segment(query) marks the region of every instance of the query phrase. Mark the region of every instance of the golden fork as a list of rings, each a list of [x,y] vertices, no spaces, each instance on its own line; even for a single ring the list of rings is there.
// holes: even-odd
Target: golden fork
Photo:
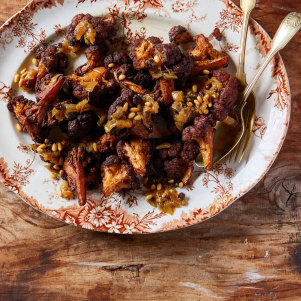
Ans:
[[[257,72],[254,78],[244,91],[241,104],[242,111],[240,115],[242,119],[242,125],[244,128],[244,132],[242,133],[240,141],[237,146],[235,159],[237,159],[242,147],[242,151],[241,156],[239,161],[240,163],[245,154],[247,149],[248,144],[250,140],[254,122],[256,110],[256,106],[255,97],[252,91],[259,78],[265,69],[272,59],[280,50],[284,48],[293,37],[301,28],[301,13],[293,12],[290,13],[284,18],[277,31],[272,42],[271,48],[264,62]],[[248,107],[245,111],[248,113],[243,113],[246,103]],[[244,118],[247,116],[247,119]]]
[[[245,154],[249,143],[253,127],[255,116],[255,103],[250,97],[253,89],[259,78],[265,69],[272,59],[280,50],[284,48],[293,37],[301,28],[301,13],[293,12],[287,15],[283,20],[280,25],[272,41],[271,49],[270,50],[262,65],[257,72],[250,84],[246,88],[243,93],[242,102],[242,108],[245,104],[249,105],[249,109],[248,118],[245,122],[245,133],[242,135],[241,140],[237,147],[236,154],[236,159],[243,145],[243,147],[239,162],[241,161]]]
[[[246,131],[245,120],[249,121],[247,131],[251,133],[253,125],[252,118],[255,114],[255,107],[249,106],[248,110],[244,110],[251,92],[257,81],[275,54],[280,50],[286,46],[286,45],[298,31],[301,27],[301,13],[292,12],[285,17],[278,29],[272,42],[271,49],[264,62],[251,82],[244,91],[240,102],[236,106],[234,112],[234,117],[239,125],[240,126],[229,125],[225,122],[218,122],[214,138],[214,155],[213,162],[215,163],[223,162],[231,156],[235,151],[239,153],[243,145],[243,151],[242,158],[249,142],[250,134],[248,134],[247,139],[244,137]],[[195,162],[197,166],[204,167],[202,156],[201,155],[197,157]],[[251,118],[248,117],[250,114]]]
[[[237,69],[236,76],[244,89],[247,85],[246,79],[246,75],[244,71],[246,42],[247,38],[249,20],[251,12],[256,6],[256,0],[241,0],[240,4],[243,14],[243,20],[241,36],[240,47],[240,52]],[[249,131],[249,124],[254,122],[255,117],[256,103],[256,99],[255,95],[252,91],[247,100],[247,102],[245,105],[241,100],[234,109],[236,113],[236,118],[241,120],[242,133],[243,137],[239,142],[237,146],[236,151],[235,160],[237,160],[241,146],[244,140],[249,138],[251,134]],[[229,157],[230,161],[234,153],[232,152]],[[241,161],[243,154],[240,159]]]

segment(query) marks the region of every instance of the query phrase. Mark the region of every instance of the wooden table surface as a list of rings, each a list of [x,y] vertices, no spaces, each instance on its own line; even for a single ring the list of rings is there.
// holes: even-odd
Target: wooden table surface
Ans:
[[[0,183],[0,300],[13,301],[38,300],[218,300],[301,300],[301,142],[300,131],[301,109],[301,33],[299,33],[281,54],[287,68],[292,94],[292,111],[290,127],[283,147],[276,161],[264,179],[251,191],[220,214],[206,222],[185,229],[158,234],[146,235],[116,235],[92,232],[64,224],[36,211],[24,203]],[[301,11],[301,0],[260,0],[252,16],[273,36],[282,18],[290,11]],[[28,2],[27,0],[0,0],[0,24]]]

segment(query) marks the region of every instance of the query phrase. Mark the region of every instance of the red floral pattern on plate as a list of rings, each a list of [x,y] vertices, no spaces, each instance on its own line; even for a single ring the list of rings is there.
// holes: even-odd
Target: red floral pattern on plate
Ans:
[[[283,64],[280,64],[280,60],[281,60],[279,55],[278,55],[274,58],[273,63],[273,77],[275,78],[276,82],[276,88],[271,90],[269,94],[268,99],[270,99],[274,94],[275,96],[275,107],[282,111],[288,106],[288,101],[289,103],[290,97],[289,84],[286,76],[286,72],[284,67]]]
[[[268,99],[270,99],[272,95],[275,95],[275,105],[281,112],[287,107],[290,100],[289,84],[286,76],[286,72],[283,64],[280,64],[280,59],[279,55],[276,55],[272,62],[273,66],[272,75],[276,81],[276,88],[271,90],[269,94]],[[271,48],[271,41],[269,37],[266,32],[264,32],[261,28],[253,19],[250,23],[251,32],[256,36],[257,44],[260,52],[263,57],[266,57]]]
[[[239,46],[235,45],[232,43],[226,43],[223,45],[220,44],[222,43],[219,43],[222,51],[227,52],[238,52],[239,48]]]
[[[18,38],[18,43],[17,47],[23,48],[26,53],[32,51],[39,43],[43,42],[46,37],[45,30],[41,29],[39,33],[36,33],[36,28],[37,24],[32,22],[32,17],[29,13],[19,14],[16,18],[13,24],[10,28],[10,30],[4,33],[12,38],[8,39],[1,37],[0,44],[3,48],[12,41],[13,37]]]
[[[260,138],[262,139],[266,132],[267,128],[267,126],[264,119],[262,117],[258,117],[256,116],[254,121],[253,130],[252,130],[255,136]]]
[[[173,12],[178,13],[184,13],[189,12],[189,14],[187,18],[186,19],[186,25],[189,30],[190,28],[192,23],[196,22],[200,22],[206,19],[206,15],[197,16],[200,14],[196,14],[195,7],[199,5],[198,1],[196,0],[191,0],[186,2],[182,1],[174,1],[174,2],[171,7]]]
[[[35,155],[32,160],[28,159],[26,160],[25,165],[23,165],[14,161],[13,166],[10,170],[7,165],[7,164],[4,159],[5,158],[0,157],[0,179],[4,184],[6,186],[13,191],[19,193],[22,186],[26,186],[29,182],[29,176],[33,174],[34,170],[30,168],[35,159]]]
[[[126,211],[122,207],[122,202],[116,195],[106,199],[102,194],[101,197],[96,199],[90,198],[84,207],[80,207],[76,205],[56,210],[46,210],[48,214],[50,214],[54,217],[69,223],[89,229],[98,231],[130,234],[131,233],[146,233],[151,230],[151,226],[156,225],[159,219],[166,215],[166,213],[160,212],[154,209],[141,216],[134,213],[132,214]]]
[[[226,8],[221,11],[220,14],[220,19],[216,24],[216,25],[219,29],[223,31],[227,29],[229,29],[233,31],[234,32],[238,32],[242,25],[242,12],[232,3],[226,0],[221,0],[226,4]]]
[[[46,37],[45,30],[41,28],[38,33],[36,28],[37,24],[32,22],[32,17],[37,11],[41,9],[50,8],[59,4],[63,5],[64,0],[36,0],[30,2],[24,9],[23,11],[16,14],[11,20],[1,27],[0,32],[0,45],[3,49],[15,39],[13,38],[18,38],[18,47],[23,48],[25,53],[32,51],[38,44],[44,41]]]
[[[4,83],[5,82],[0,81],[0,101],[3,100],[1,101],[7,102],[9,99],[11,95],[12,91],[13,90]]]

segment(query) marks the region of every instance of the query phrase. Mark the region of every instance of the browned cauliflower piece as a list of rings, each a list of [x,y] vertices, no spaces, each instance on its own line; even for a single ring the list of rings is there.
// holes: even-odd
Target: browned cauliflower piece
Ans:
[[[88,72],[97,67],[101,64],[101,61],[107,50],[107,48],[106,44],[101,44],[103,45],[91,45],[85,50],[85,54],[87,59],[87,62],[83,65],[77,68],[75,71],[76,74],[81,76]]]
[[[63,169],[67,176],[67,180],[72,189],[76,190],[79,202],[82,207],[86,202],[86,183],[84,167],[84,159],[85,151],[83,147],[73,147],[68,153],[63,165]]]
[[[174,80],[172,79],[168,80],[163,78],[162,77],[159,81],[163,104],[166,106],[170,105],[173,101],[172,93],[174,90]]]
[[[190,142],[174,141],[171,143],[164,143],[156,146],[157,152],[154,156],[155,162],[154,166],[155,166],[157,172],[162,175],[168,179],[172,179],[178,182],[183,182],[184,185],[188,183],[191,178],[193,169],[193,162],[198,154],[200,149],[195,141]]]
[[[216,27],[210,35],[208,39],[210,41],[214,39],[218,40],[219,41],[223,40],[222,39],[222,34],[219,29],[219,28]]]
[[[240,93],[240,85],[238,79],[224,71],[214,71],[213,75],[218,81],[222,83],[224,88],[217,99],[213,103],[213,114],[216,119],[220,121],[224,120],[228,115],[230,111],[235,104],[239,97]]]
[[[69,45],[73,46],[90,45],[95,45],[105,43],[105,40],[110,40],[114,36],[116,32],[115,25],[115,20],[113,16],[94,17],[89,14],[79,14],[74,16],[70,24],[67,29],[67,37]]]
[[[206,37],[202,34],[201,34],[194,37],[195,43],[196,41],[196,46],[189,50],[189,56],[193,57],[194,63],[194,68],[193,73],[198,74],[205,70],[214,70],[228,66],[228,62],[229,58],[226,53],[215,50],[211,44]]]
[[[199,144],[199,149],[202,155],[204,163],[204,168],[210,170],[213,168],[213,147],[214,129],[215,121],[214,117],[210,114],[211,115],[200,115],[194,119],[194,124],[185,128],[182,133],[182,140],[186,142],[190,142],[194,141]]]
[[[90,102],[96,105],[98,105],[102,102],[104,97],[109,96],[114,94],[118,88],[116,82],[112,79],[108,79],[109,68],[101,67],[97,67],[81,76],[79,76],[75,73],[67,76],[67,83],[71,92],[77,99],[82,100],[89,97]]]
[[[44,139],[48,132],[48,128],[52,124],[48,123],[52,117],[47,114],[52,105],[56,102],[58,98],[58,94],[63,85],[65,80],[63,76],[58,76],[55,82],[54,81],[45,87],[45,89],[36,95],[38,102],[36,103],[21,96],[15,97],[9,101],[8,105],[8,109],[13,113],[20,123],[23,129],[30,134],[31,138],[36,142],[40,142]]]
[[[148,140],[144,140],[140,138],[134,138],[127,141],[122,140],[118,142],[117,146],[117,150],[118,156],[122,159],[126,159],[130,162],[133,167],[135,172],[142,176],[144,176],[146,172],[146,168],[150,160],[151,156],[151,146],[149,141]]]
[[[108,68],[112,68],[116,66],[114,65],[130,64],[132,63],[131,59],[127,53],[123,51],[116,51],[106,56],[104,60],[105,66]]]
[[[168,32],[170,42],[173,42],[177,44],[186,43],[192,41],[192,37],[190,33],[188,32],[186,28],[180,25],[170,28],[169,33]]]
[[[154,95],[148,94],[142,96],[135,94],[132,90],[123,89],[120,97],[117,98],[115,102],[111,105],[108,111],[108,121],[105,126],[105,131],[108,133],[112,131],[112,133],[118,135],[123,130],[127,130],[128,134],[129,134],[147,139],[151,139],[160,138],[162,135],[159,130],[153,119],[153,115],[157,114],[159,109],[158,101],[156,101]]]
[[[58,101],[58,95],[65,82],[65,77],[61,75],[56,75],[58,76],[53,77],[49,84],[45,86],[45,89],[35,95],[38,102],[27,111],[28,116],[30,116],[31,120],[38,124],[40,126],[45,118],[47,112],[54,104],[54,103]]]
[[[103,153],[109,150],[114,150],[118,141],[117,137],[111,134],[107,133],[101,136],[97,142],[97,148],[100,153]]]
[[[62,44],[57,44],[55,45],[50,45],[48,46],[44,45],[42,46],[37,50],[36,57],[39,62],[37,78],[40,79],[44,77],[45,75],[50,73],[57,74],[62,74],[64,71],[68,66],[68,58],[66,54],[61,51]]]
[[[194,67],[194,62],[192,58],[186,54],[184,54],[180,61],[174,65],[173,65],[172,69],[174,73],[178,78],[179,80],[176,82],[180,85],[183,86],[183,82],[185,84],[188,78],[189,79],[191,77]]]
[[[35,123],[31,120],[30,116],[27,115],[27,113],[32,107],[36,106],[36,103],[21,96],[18,96],[13,98],[9,101],[7,106],[10,112],[11,111],[14,115],[17,120],[18,120],[22,127],[23,131],[27,132],[35,142],[43,142],[44,138],[46,137],[48,133],[48,129],[44,128],[43,128]]]
[[[135,69],[140,70],[140,69],[153,68],[154,47],[156,44],[160,44],[162,43],[160,39],[156,37],[150,37],[146,39],[141,38],[134,40],[131,45],[130,55],[131,55]]]
[[[112,193],[121,191],[123,189],[139,189],[140,185],[139,181],[131,165],[125,161],[123,161],[115,155],[110,155],[112,156],[107,157],[105,161],[102,164],[102,174],[103,192],[105,196],[108,196]]]

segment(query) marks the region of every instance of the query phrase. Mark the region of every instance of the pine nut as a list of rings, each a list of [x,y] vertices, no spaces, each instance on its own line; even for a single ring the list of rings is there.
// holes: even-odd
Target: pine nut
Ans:
[[[58,148],[56,143],[55,142],[52,146],[52,151],[55,152],[56,152]]]
[[[140,110],[136,107],[132,107],[130,110],[130,112],[137,112]]]
[[[117,78],[121,81],[123,80],[127,77],[123,74],[122,74]]]
[[[133,112],[131,112],[128,116],[129,120],[130,119],[134,118],[136,114]]]
[[[150,194],[146,196],[146,200],[149,200],[153,198],[153,195]]]
[[[16,74],[14,78],[14,82],[17,83],[20,81],[20,75],[18,74]]]
[[[59,141],[57,144],[57,147],[58,151],[62,151],[62,145]]]
[[[34,66],[38,66],[38,62],[36,58],[34,58],[33,57],[32,62]]]
[[[22,126],[18,123],[16,126],[17,130],[21,132],[22,130]]]

